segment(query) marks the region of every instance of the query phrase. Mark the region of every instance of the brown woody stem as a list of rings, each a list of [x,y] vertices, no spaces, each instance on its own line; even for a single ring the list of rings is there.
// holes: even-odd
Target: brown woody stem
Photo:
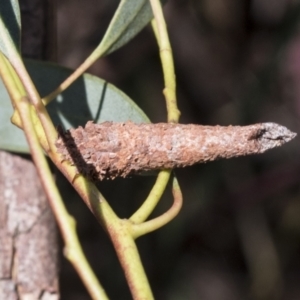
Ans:
[[[269,149],[279,146],[293,139],[296,135],[283,126],[272,123],[263,123],[246,126],[209,126],[160,123],[156,124],[135,124],[131,122],[121,123],[106,122],[99,124],[88,122],[84,128],[80,127],[61,134],[56,143],[58,152],[62,154],[63,159],[77,166],[78,172],[91,179],[112,179],[118,176],[124,177],[130,174],[144,171],[182,167],[214,160],[221,158],[228,158],[264,152]]]

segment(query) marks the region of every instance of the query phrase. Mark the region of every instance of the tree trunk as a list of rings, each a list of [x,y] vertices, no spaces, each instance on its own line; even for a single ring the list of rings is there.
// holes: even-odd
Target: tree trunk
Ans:
[[[17,299],[31,300],[40,299],[59,299],[58,280],[58,258],[57,232],[54,218],[39,179],[34,165],[28,156],[14,154],[0,150],[0,273],[0,299],[6,299],[10,300]],[[39,59],[53,59],[55,55],[53,51],[55,38],[52,34],[53,30],[53,2],[49,0],[21,0],[20,4],[22,19],[22,56]]]

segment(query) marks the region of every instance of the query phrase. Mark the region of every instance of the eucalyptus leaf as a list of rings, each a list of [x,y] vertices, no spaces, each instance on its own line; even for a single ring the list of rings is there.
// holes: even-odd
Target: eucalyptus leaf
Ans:
[[[21,20],[19,4],[18,0],[0,0],[0,16],[1,22],[4,26],[0,26],[0,51],[4,53],[9,58],[9,51],[8,46],[4,41],[5,39],[3,35],[6,35],[8,41],[11,42],[14,47],[19,50],[20,48],[20,40],[21,24]]]
[[[129,41],[136,35],[150,22],[153,17],[152,9],[149,0],[122,0],[119,5],[100,44],[99,45],[96,50],[98,57],[106,55],[113,52],[121,47]]]
[[[88,74],[85,74],[75,81],[73,85],[61,94],[47,106],[47,108],[53,121],[56,126],[60,124],[66,129],[82,126],[89,120],[93,120],[97,123],[105,121],[112,121],[121,122],[129,120],[137,123],[150,122],[142,110],[126,95],[114,86],[99,78]],[[1,80],[0,81],[0,149],[8,150],[18,152],[29,153],[29,149],[23,131],[11,124],[10,119],[13,112],[8,94]],[[71,70],[52,64],[33,61],[31,60],[25,60],[26,67],[41,96],[45,96],[50,92],[72,73]]]

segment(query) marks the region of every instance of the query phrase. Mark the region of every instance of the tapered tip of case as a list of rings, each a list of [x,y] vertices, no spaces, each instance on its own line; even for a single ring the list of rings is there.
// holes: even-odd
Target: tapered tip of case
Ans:
[[[266,150],[281,146],[282,145],[290,141],[295,138],[297,134],[291,131],[285,127],[281,125],[274,123],[262,123],[261,126],[260,130],[258,134],[257,139],[260,143],[262,148],[261,147],[262,152],[266,151]]]

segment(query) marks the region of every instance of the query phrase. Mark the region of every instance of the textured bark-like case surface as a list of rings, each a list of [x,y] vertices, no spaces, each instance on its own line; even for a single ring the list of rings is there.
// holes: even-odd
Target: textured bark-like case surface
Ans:
[[[230,126],[226,127],[218,126],[185,125],[164,123],[152,124],[137,124],[130,122],[121,123],[105,122],[97,125],[90,121],[85,126],[70,130],[65,133],[61,132],[56,144],[58,152],[62,154],[63,160],[67,160],[78,168],[78,172],[92,179],[114,178],[118,176],[125,177],[130,174],[143,171],[181,167],[214,160],[220,158],[227,158],[255,153],[261,153],[271,148],[279,146],[293,138],[294,134],[289,131],[284,127],[273,123],[265,123],[246,126]]]

